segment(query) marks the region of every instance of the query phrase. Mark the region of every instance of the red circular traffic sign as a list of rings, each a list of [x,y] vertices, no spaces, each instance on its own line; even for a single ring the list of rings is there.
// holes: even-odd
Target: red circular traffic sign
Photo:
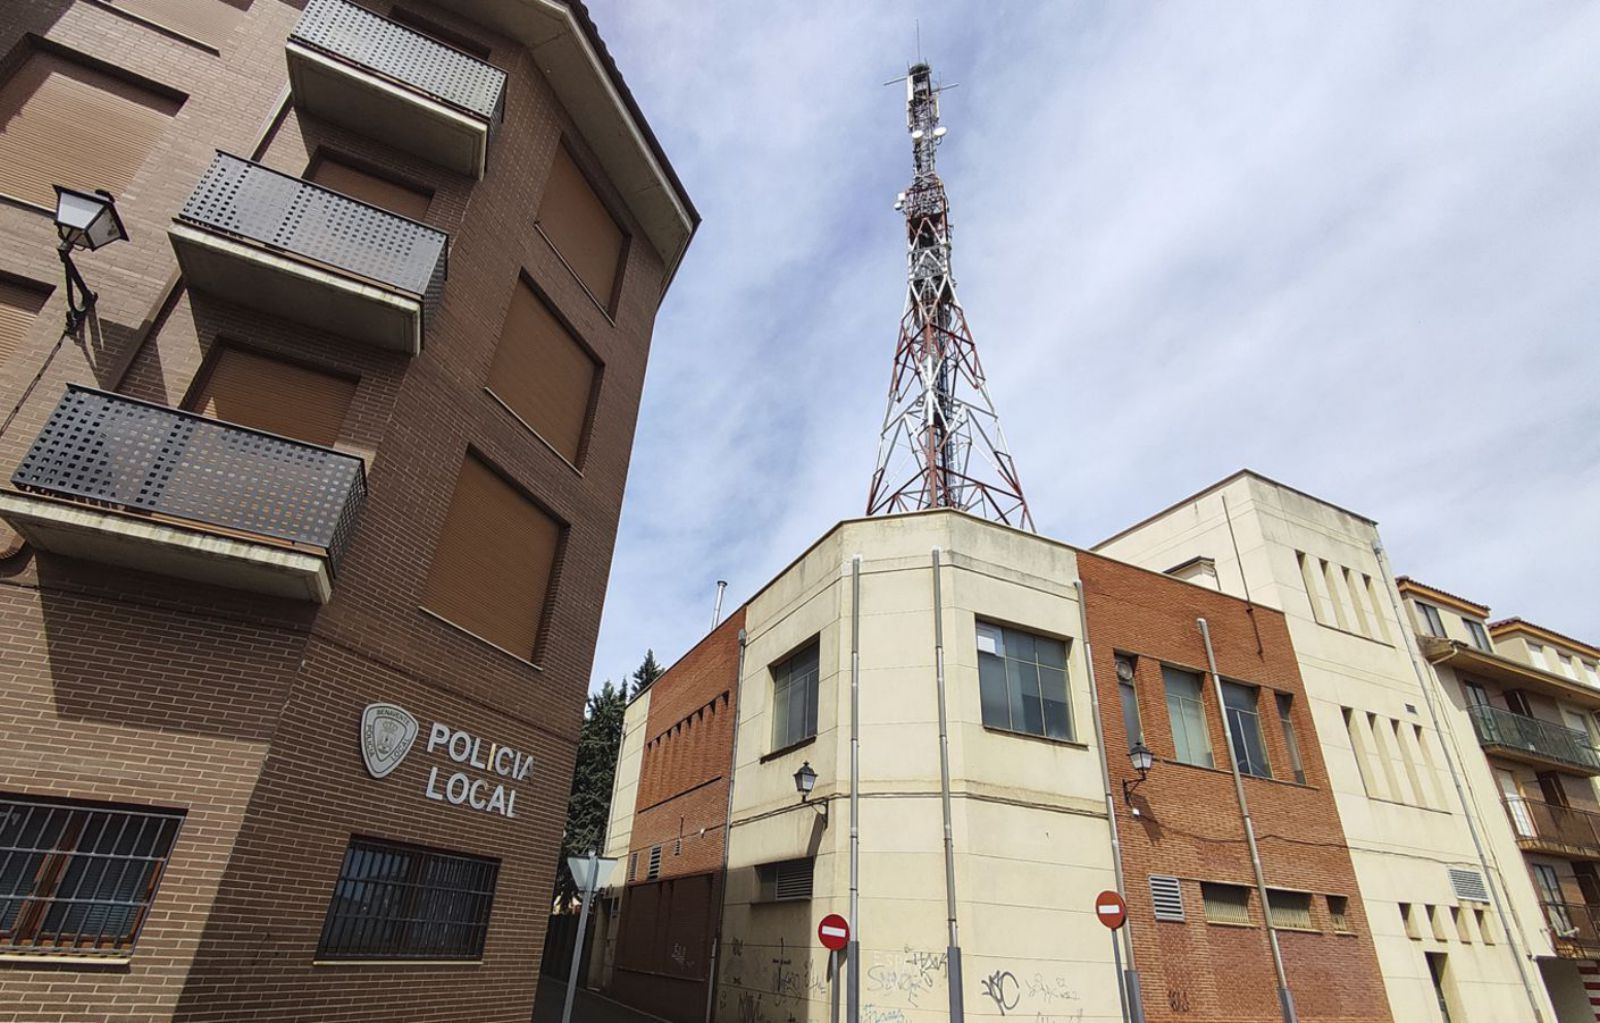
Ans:
[[[1126,906],[1122,897],[1116,891],[1108,890],[1100,893],[1095,899],[1095,910],[1097,918],[1103,925],[1112,930],[1118,929],[1124,924],[1126,917]]]
[[[818,936],[822,945],[829,950],[836,951],[844,949],[848,943],[850,934],[849,922],[842,916],[838,914],[829,914],[820,921],[818,928]]]

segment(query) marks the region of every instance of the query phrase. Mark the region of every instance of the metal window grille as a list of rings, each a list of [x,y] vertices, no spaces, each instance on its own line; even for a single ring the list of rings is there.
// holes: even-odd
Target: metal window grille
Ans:
[[[795,901],[808,900],[812,897],[814,861],[810,857],[765,864],[758,866],[758,878],[761,884],[762,898],[766,901]]]
[[[1453,890],[1459,899],[1486,903],[1490,901],[1482,875],[1476,871],[1457,868],[1450,868],[1449,875]]]
[[[639,855],[637,852],[630,853],[627,879],[630,881],[636,880]]]
[[[317,955],[323,959],[481,959],[489,922],[499,864],[497,860],[436,851],[407,845],[355,838],[349,844],[327,914]]]
[[[0,798],[0,953],[69,953],[79,955],[126,955],[131,951],[142,928],[182,820],[180,812],[135,809],[97,808],[56,801]]]
[[[1185,914],[1180,880],[1176,877],[1151,875],[1149,881],[1155,918],[1159,921],[1185,921]]]
[[[1307,893],[1268,889],[1268,898],[1271,923],[1273,927],[1303,930],[1313,930],[1314,926],[1311,913],[1311,896]]]
[[[1217,883],[1202,883],[1201,888],[1205,919],[1210,923],[1239,924],[1250,924],[1249,901],[1249,889],[1243,886]]]
[[[1348,897],[1328,895],[1327,902],[1331,928],[1336,932],[1349,934],[1352,930],[1348,913]]]
[[[653,880],[659,877],[662,854],[660,845],[651,847],[649,858],[646,880]]]

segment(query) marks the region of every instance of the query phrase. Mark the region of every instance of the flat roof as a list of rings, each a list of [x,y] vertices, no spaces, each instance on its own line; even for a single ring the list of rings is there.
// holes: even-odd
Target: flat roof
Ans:
[[[1246,467],[1184,498],[1174,502],[1134,524],[1093,545],[1089,550],[1094,551],[1143,527],[1180,507],[1190,504],[1242,478],[1252,478],[1325,505],[1375,527],[1377,521],[1302,490],[1291,486]]]

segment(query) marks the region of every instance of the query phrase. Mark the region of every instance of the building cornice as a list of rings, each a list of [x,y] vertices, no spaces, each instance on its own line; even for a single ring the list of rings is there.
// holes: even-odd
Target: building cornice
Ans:
[[[1418,581],[1408,576],[1401,576],[1396,579],[1396,585],[1402,595],[1416,595],[1435,603],[1449,607],[1453,610],[1482,619],[1486,619],[1490,610],[1488,606],[1482,605]]]

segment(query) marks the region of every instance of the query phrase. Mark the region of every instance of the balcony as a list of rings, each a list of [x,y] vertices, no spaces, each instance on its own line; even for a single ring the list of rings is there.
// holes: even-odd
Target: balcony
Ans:
[[[1488,706],[1473,706],[1468,709],[1481,747],[1490,755],[1588,777],[1600,775],[1600,754],[1591,746],[1588,735],[1563,726]]]
[[[377,347],[416,355],[421,349],[426,316],[442,293],[447,267],[447,235],[428,226],[220,151],[168,232],[189,287]]]
[[[1600,860],[1600,815],[1590,811],[1519,797],[1508,797],[1503,801],[1520,849],[1531,852],[1550,854],[1569,858]]]
[[[290,83],[296,108],[480,180],[485,172],[489,142],[503,119],[506,74],[488,63],[344,0],[310,0],[286,45]]]
[[[11,478],[18,491],[0,491],[0,515],[39,550],[260,593],[324,603],[331,597],[332,576],[365,500],[364,464],[359,457],[74,384],[69,388]]]
[[[1600,958],[1600,907],[1581,904],[1544,902],[1543,908],[1557,954],[1564,958],[1589,959]]]

